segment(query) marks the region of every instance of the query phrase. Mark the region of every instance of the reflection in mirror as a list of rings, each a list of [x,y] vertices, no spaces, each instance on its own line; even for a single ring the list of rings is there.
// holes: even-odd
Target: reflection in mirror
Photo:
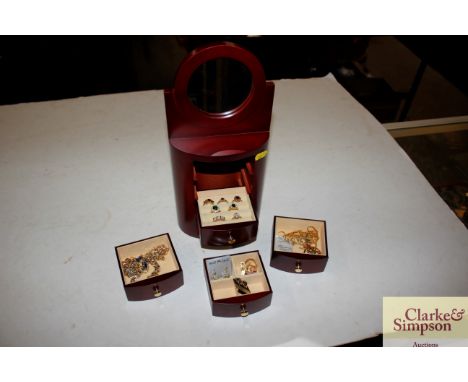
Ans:
[[[188,96],[193,104],[202,111],[213,113],[222,113],[232,110],[240,105],[249,95],[252,84],[252,77],[248,68],[243,64],[236,60],[225,58],[219,58],[217,59],[208,61],[199,66],[193,73],[188,84]]]

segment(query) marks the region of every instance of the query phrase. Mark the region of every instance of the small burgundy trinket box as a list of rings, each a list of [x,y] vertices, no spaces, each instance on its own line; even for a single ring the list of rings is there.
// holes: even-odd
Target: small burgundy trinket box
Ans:
[[[317,220],[276,216],[274,218],[273,230],[272,251],[270,265],[275,268],[288,272],[303,273],[316,273],[324,270],[328,260],[328,253],[326,223],[324,220]]]
[[[204,259],[205,278],[207,283],[212,311],[213,316],[231,317],[246,316],[264,309],[270,305],[273,292],[260,255],[258,251],[247,252],[225,256],[212,257]]]
[[[183,277],[183,272],[169,235],[170,234],[166,233],[161,235],[117,246],[115,250],[120,271],[122,281],[126,295],[128,300],[133,301],[145,300],[155,298],[169,293],[182,286],[184,282]]]

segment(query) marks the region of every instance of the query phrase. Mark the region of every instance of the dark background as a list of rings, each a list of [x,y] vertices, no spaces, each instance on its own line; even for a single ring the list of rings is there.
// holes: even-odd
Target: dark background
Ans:
[[[434,102],[427,102],[427,111],[414,116],[410,111],[421,84],[427,75],[427,68],[436,71],[457,93],[457,107],[440,107],[435,116],[442,116],[468,114],[468,89],[467,60],[463,54],[468,42],[468,37],[406,36],[260,36],[256,37],[238,36],[1,36],[0,41],[0,104],[11,104],[25,102],[51,100],[101,94],[167,88],[172,86],[177,67],[185,55],[197,46],[216,41],[230,41],[240,44],[253,52],[263,64],[268,79],[320,77],[332,72],[339,82],[381,122],[387,122],[419,118],[434,117]],[[413,71],[404,89],[395,88],[390,79],[378,73],[384,68],[387,76],[397,78],[402,75],[398,70]],[[381,58],[374,61],[373,67],[368,65],[376,55]],[[396,73],[388,72],[392,65]],[[418,79],[418,68],[423,74]]]

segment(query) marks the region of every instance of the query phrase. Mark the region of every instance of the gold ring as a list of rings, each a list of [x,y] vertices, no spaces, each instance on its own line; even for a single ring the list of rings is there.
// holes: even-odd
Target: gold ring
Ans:
[[[239,210],[239,209],[236,203],[231,203],[228,210],[230,211],[233,210]]]

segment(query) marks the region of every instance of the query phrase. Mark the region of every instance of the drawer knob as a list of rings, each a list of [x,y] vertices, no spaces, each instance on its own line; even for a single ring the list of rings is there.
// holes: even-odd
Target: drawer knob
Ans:
[[[247,317],[249,314],[249,313],[246,308],[246,305],[245,304],[241,304],[240,308],[241,310],[240,314],[242,318],[243,317]]]
[[[228,244],[231,245],[235,243],[236,241],[236,239],[232,237],[231,233],[230,232],[228,240]]]
[[[300,261],[296,261],[295,271],[296,273],[300,273],[302,272],[302,268],[301,263]]]
[[[154,294],[153,292],[154,297],[160,297],[162,294],[162,292],[160,291],[158,286],[154,286],[153,289]]]

